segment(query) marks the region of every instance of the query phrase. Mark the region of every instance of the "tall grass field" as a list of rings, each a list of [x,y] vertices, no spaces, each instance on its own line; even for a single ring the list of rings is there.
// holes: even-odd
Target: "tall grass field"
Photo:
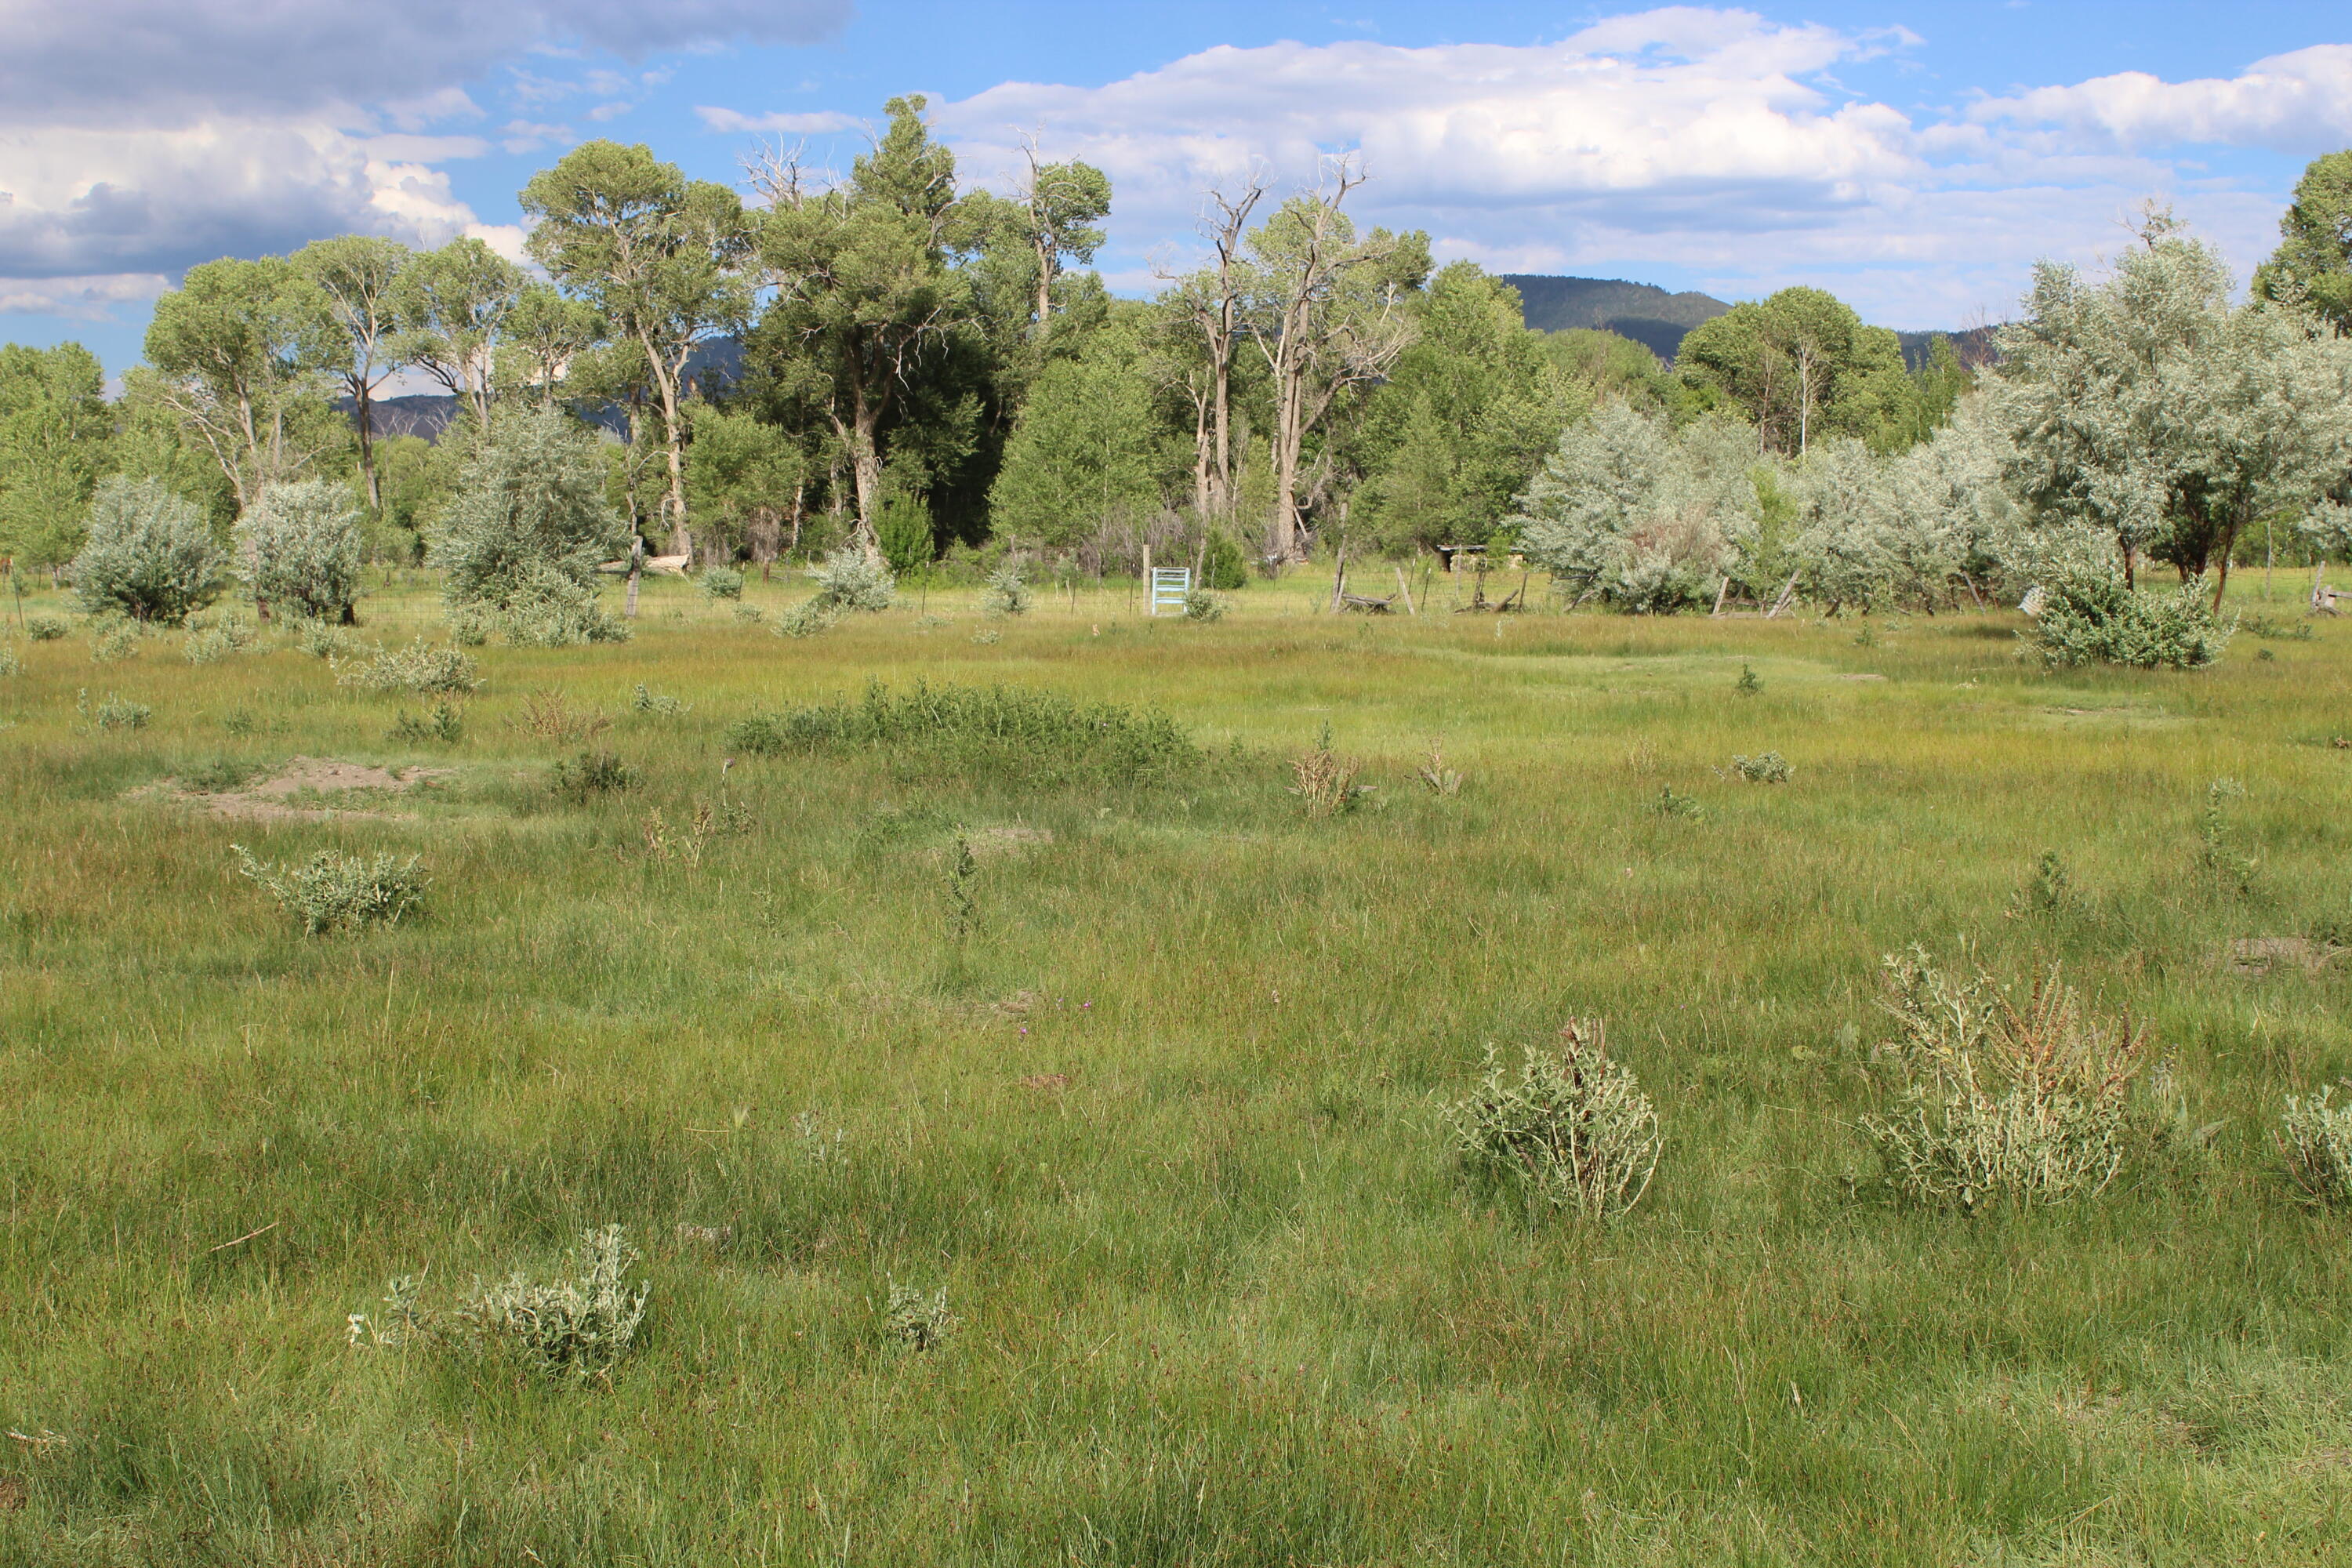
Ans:
[[[339,647],[270,627],[242,649],[160,631],[106,646],[47,592],[9,601],[0,765],[0,1563],[36,1564],[2300,1564],[2352,1562],[2352,1220],[2287,1179],[2280,1109],[2352,1073],[2352,627],[2239,595],[2265,623],[2208,672],[2044,671],[2011,613],[1826,621],[1455,614],[1441,578],[1418,616],[1329,616],[1317,584],[1254,584],[1214,623],[1147,617],[1131,589],[1042,591],[1019,617],[937,589],[802,638],[771,630],[803,589],[777,577],[735,606],[656,582],[625,645],[475,650],[477,689],[415,694],[349,682],[375,645],[446,639],[432,581],[381,587]],[[2187,1131],[2064,1203],[1923,1204],[1896,1190],[1864,1123],[1889,1111],[1882,960],[1913,947],[2022,994],[2054,963],[2087,1014],[2146,1028],[2137,1093]],[[1585,1018],[1654,1103],[1663,1146],[1641,1201],[1607,1222],[1533,1205],[1464,1166],[1447,1108]],[[583,1237],[620,1226],[644,1316],[618,1352],[551,1367],[484,1314],[584,1268]],[[405,870],[415,901],[319,929],[276,898],[324,851]]]

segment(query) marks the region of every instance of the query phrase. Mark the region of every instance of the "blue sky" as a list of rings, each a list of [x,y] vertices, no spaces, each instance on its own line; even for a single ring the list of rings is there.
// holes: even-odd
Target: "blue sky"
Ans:
[[[2267,251],[2287,189],[2310,156],[2352,143],[2352,18],[2340,5],[1833,4],[1785,7],[1232,3],[1149,5],[851,0],[410,0],[396,11],[308,0],[17,0],[0,23],[0,338],[89,342],[115,372],[134,360],[152,299],[193,260],[289,248],[318,235],[363,228],[429,244],[468,231],[512,251],[521,240],[514,191],[571,143],[594,135],[645,142],[700,176],[729,179],[759,136],[805,142],[814,159],[845,168],[889,95],[922,90],[971,181],[1007,176],[1022,133],[1108,167],[1119,192],[1103,269],[1128,293],[1187,258],[1199,193],[1257,162],[1286,184],[1311,180],[1318,154],[1358,150],[1374,178],[1353,200],[1367,220],[1429,229],[1439,252],[1505,269],[1620,276],[1741,298],[1796,281],[1831,287],[1889,326],[1952,326],[2006,314],[2038,255],[2091,262],[2122,237],[2118,219],[2147,194],[2168,198],[2243,269]]]

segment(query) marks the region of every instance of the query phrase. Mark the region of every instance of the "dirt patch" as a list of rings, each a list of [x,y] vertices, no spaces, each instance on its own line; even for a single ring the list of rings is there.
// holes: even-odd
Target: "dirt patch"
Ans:
[[[1070,1075],[1062,1073],[1040,1073],[1022,1078],[1018,1081],[1021,1087],[1038,1092],[1058,1092],[1069,1087],[1073,1081]]]
[[[1883,674],[1863,672],[1861,673],[1841,673],[1835,678],[1842,680],[1862,682],[1876,682],[1886,681],[1889,678]]]
[[[175,781],[166,780],[155,789],[164,796],[198,806],[215,817],[252,820],[325,820],[352,816],[404,818],[409,814],[376,812],[306,804],[315,796],[348,796],[362,792],[398,795],[452,774],[453,770],[412,768],[401,773],[341,761],[296,756],[269,776],[247,783],[233,790],[205,793],[180,789]]]
[[[0,1478],[0,1512],[11,1512],[25,1510],[28,1500],[28,1489],[22,1480],[13,1478]]]
[[[2237,939],[2229,942],[2224,955],[2229,967],[2235,973],[2258,975],[2267,973],[2275,966],[2285,964],[2298,965],[2310,973],[2324,971],[2349,949],[2306,938],[2291,936]]]

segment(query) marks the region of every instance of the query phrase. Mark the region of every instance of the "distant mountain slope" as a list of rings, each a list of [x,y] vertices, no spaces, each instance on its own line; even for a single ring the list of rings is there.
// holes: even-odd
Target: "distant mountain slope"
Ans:
[[[1503,274],[1500,279],[1520,291],[1526,325],[1546,332],[1586,328],[1606,330],[1643,343],[1662,359],[1672,362],[1686,331],[1731,310],[1730,304],[1697,291],[1672,293],[1655,286],[1625,280],[1538,275]],[[1924,364],[1932,339],[1942,334],[1952,336],[1963,362],[1974,367],[1992,361],[1994,327],[1979,327],[1948,333],[1936,331],[1898,331],[1906,362],[1913,369]]]
[[[1527,325],[1547,331],[1584,328],[1608,330],[1643,343],[1663,359],[1672,360],[1685,331],[1730,310],[1728,303],[1699,292],[1671,293],[1655,286],[1618,279],[1505,274],[1501,279],[1520,291]]]

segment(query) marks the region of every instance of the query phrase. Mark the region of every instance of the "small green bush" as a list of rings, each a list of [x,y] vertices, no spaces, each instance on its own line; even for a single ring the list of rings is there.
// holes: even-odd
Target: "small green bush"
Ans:
[[[94,625],[91,655],[93,662],[104,664],[121,662],[136,657],[141,650],[142,637],[139,624],[129,620],[110,619]]]
[[[645,684],[639,683],[634,689],[631,703],[632,710],[661,716],[678,716],[688,710],[688,706],[674,696],[653,693]]]
[[[299,651],[310,657],[323,659],[356,656],[364,650],[365,646],[358,634],[349,628],[315,619],[297,620],[292,627],[294,645]]]
[[[354,928],[372,923],[395,924],[421,901],[426,880],[415,856],[403,859],[393,855],[358,856],[323,848],[299,867],[275,867],[259,861],[242,845],[231,845],[239,860],[239,873],[269,893],[281,909],[301,920],[306,936]]]
[[[27,617],[25,622],[25,630],[27,637],[35,642],[60,640],[68,636],[70,626],[64,618],[50,615],[37,614]]]
[[[326,479],[268,485],[237,528],[243,563],[239,572],[258,602],[282,606],[291,615],[320,620],[349,620],[361,591],[362,541],[361,514],[349,488]]]
[[[1180,727],[1164,714],[1107,703],[1079,704],[1063,694],[1012,687],[935,688],[919,681],[906,693],[894,694],[879,682],[871,683],[861,701],[810,706],[739,720],[724,732],[729,748],[756,756],[823,750],[881,749],[908,762],[922,760],[951,769],[999,773],[1039,784],[1084,780],[1132,784],[1160,778],[1196,763],[1200,754]]]
[[[598,748],[582,751],[576,758],[557,762],[551,779],[555,792],[581,799],[594,794],[625,792],[635,787],[638,777],[612,750]]]
[[[2201,577],[2169,590],[2133,591],[2117,573],[2104,568],[2081,568],[2060,574],[2042,585],[2032,636],[2045,663],[2054,668],[2105,663],[2141,668],[2196,669],[2219,662],[2234,631],[2236,620],[2216,621]]]
[[[192,665],[205,665],[249,648],[258,640],[258,629],[240,616],[230,614],[199,626],[200,616],[190,616],[182,648],[184,659]]]
[[[488,1346],[513,1355],[532,1370],[555,1378],[587,1379],[605,1373],[630,1351],[646,1310],[651,1287],[641,1279],[633,1285],[624,1278],[641,1258],[618,1224],[583,1234],[580,1247],[567,1257],[569,1271],[542,1285],[519,1271],[496,1285],[477,1285],[475,1293],[455,1309],[454,1319]]]
[[[728,567],[708,567],[700,575],[698,584],[701,592],[711,600],[736,601],[741,598],[745,584],[744,574],[739,570]]]
[[[2315,1201],[2330,1205],[2352,1204],[2352,1105],[2331,1105],[2332,1085],[2307,1098],[2287,1096],[2277,1137],[2292,1181]]]
[[[1015,616],[1025,615],[1032,606],[1032,595],[1018,567],[1008,561],[987,578],[987,595],[983,603],[984,614],[995,616]]]
[[[812,574],[817,584],[816,599],[842,612],[878,613],[888,608],[896,597],[896,581],[887,563],[873,561],[852,546],[831,552]]]
[[[1603,1223],[1638,1204],[1654,1175],[1663,1143],[1657,1115],[1633,1072],[1606,1055],[1604,1027],[1599,1020],[1572,1020],[1561,1032],[1561,1049],[1556,1054],[1528,1048],[1516,1083],[1507,1078],[1492,1047],[1486,1050],[1486,1074],[1470,1097],[1447,1108],[1444,1116],[1464,1164],[1482,1179],[1517,1186],[1530,1203]]]
[[[151,721],[153,710],[148,705],[118,698],[111,691],[94,711],[88,709],[86,689],[78,697],[78,706],[86,715],[89,723],[100,731],[143,729]]]
[[[475,660],[454,647],[432,647],[420,637],[403,648],[379,649],[362,662],[338,670],[337,683],[378,694],[396,693],[465,695],[481,687]]]
[[[21,676],[25,668],[22,657],[11,647],[0,644],[0,678],[8,678]]]
[[[1244,588],[1247,583],[1247,566],[1242,546],[1222,530],[1210,533],[1202,557],[1202,586],[1212,591],[1231,592]]]
[[[1732,760],[1732,771],[1745,782],[1772,784],[1786,784],[1792,778],[1793,767],[1776,751],[1769,751],[1753,757],[1736,753]]]
[[[412,714],[403,710],[387,733],[387,738],[396,742],[415,743],[432,742],[457,742],[462,736],[463,710],[453,703],[443,701],[435,704],[422,714]]]
[[[1183,600],[1183,616],[1186,620],[1197,623],[1211,623],[1221,619],[1226,609],[1225,601],[1202,588],[1196,587],[1188,591]]]
[[[87,542],[68,569],[79,601],[92,615],[119,614],[137,620],[174,624],[219,595],[226,560],[201,510],[154,479],[116,477],[101,481],[89,507]]]
[[[895,493],[887,499],[876,526],[876,540],[882,556],[892,571],[901,574],[928,565],[935,555],[935,528],[930,510],[919,498]]]

